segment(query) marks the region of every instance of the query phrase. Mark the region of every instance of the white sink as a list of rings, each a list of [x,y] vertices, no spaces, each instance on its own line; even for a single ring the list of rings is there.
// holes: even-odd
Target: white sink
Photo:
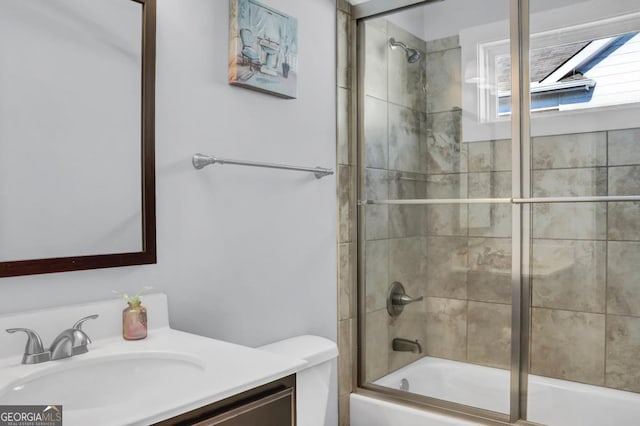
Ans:
[[[171,329],[169,323],[167,300],[164,294],[147,294],[143,299],[148,311],[149,334],[146,339],[131,341],[122,340],[122,303],[119,299],[45,309],[38,311],[0,315],[0,405],[63,405],[63,422],[64,426],[146,426],[224,399],[296,372],[306,361]],[[26,327],[37,331],[45,343],[51,342],[62,330],[81,318],[92,314],[99,314],[100,318],[86,325],[86,331],[92,340],[88,352],[69,358],[30,365],[21,364],[25,339],[1,332],[6,328]]]
[[[108,356],[84,360],[79,357],[59,362],[51,362],[50,367],[26,376],[3,387],[0,391],[0,400],[3,404],[26,405],[40,404],[47,405],[65,405],[76,410],[80,410],[124,404],[137,404],[154,398],[159,389],[169,389],[177,393],[186,391],[191,383],[203,374],[204,365],[197,357],[169,352],[149,352]]]

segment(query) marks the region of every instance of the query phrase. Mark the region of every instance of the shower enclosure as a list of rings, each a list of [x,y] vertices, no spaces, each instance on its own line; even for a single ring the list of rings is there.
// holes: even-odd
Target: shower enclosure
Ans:
[[[640,128],[640,5],[636,1],[572,0],[468,0],[423,1],[391,0],[365,2],[354,7],[358,46],[358,387],[382,396],[503,423],[519,421],[557,425],[635,424],[640,416]]]

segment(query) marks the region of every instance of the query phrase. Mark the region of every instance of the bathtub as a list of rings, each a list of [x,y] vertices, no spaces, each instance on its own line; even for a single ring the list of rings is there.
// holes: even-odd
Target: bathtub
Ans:
[[[564,426],[635,426],[640,424],[640,394],[537,376],[529,375],[528,419],[545,425]],[[406,389],[410,392],[497,412],[508,413],[510,380],[508,371],[465,363],[430,357],[425,357],[378,380],[374,384],[396,389]],[[356,394],[351,394],[351,426],[414,426],[464,426],[477,424],[472,422],[395,404]]]

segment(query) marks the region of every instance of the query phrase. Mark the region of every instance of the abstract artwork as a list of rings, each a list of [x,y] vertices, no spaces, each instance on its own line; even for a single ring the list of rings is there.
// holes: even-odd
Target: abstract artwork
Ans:
[[[229,43],[229,83],[290,99],[297,97],[297,75],[298,71],[297,62],[298,45],[297,30],[297,19],[254,0],[230,0]]]

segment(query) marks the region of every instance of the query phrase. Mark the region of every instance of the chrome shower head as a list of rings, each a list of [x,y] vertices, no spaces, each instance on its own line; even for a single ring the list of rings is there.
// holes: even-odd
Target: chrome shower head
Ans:
[[[410,48],[407,51],[407,59],[409,63],[414,63],[420,60],[421,56],[420,52],[414,49]]]
[[[398,47],[402,48],[405,52],[407,57],[407,61],[410,63],[414,63],[418,61],[421,57],[421,53],[417,50],[413,48],[410,48],[405,44],[401,42],[397,41],[392,37],[389,40],[389,45],[392,49]]]

